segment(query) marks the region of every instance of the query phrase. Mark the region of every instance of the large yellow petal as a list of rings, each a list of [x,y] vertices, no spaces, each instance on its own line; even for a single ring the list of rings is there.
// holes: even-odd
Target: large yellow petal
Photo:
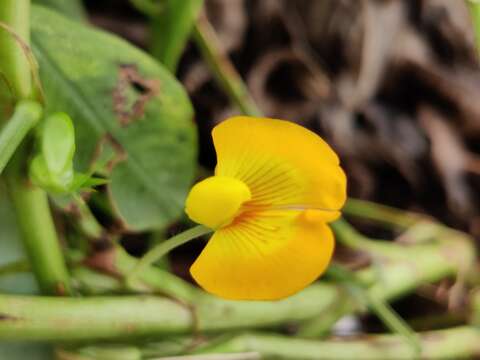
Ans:
[[[342,207],[346,199],[346,177],[339,165],[339,159],[332,149],[316,134],[298,125],[287,121],[272,119],[245,117],[235,117],[226,120],[217,126],[212,133],[217,155],[216,175],[234,177],[246,183],[252,192],[252,199],[247,205],[246,209],[287,208],[313,208],[326,210],[325,221],[330,221],[338,217],[339,213],[334,211],[329,214],[328,211],[338,210]]]
[[[190,269],[192,275],[199,285],[209,292],[226,299],[247,300],[271,300],[283,298],[298,292],[316,279],[326,268],[332,256],[334,245],[334,240],[331,230],[324,222],[312,221],[310,216],[296,213],[293,217],[291,211],[268,211],[253,217],[243,218],[234,224],[216,231],[200,255]]]

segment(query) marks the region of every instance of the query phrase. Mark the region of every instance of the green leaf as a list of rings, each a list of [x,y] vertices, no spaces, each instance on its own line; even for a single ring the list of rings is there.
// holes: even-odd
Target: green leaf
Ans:
[[[82,4],[81,0],[33,0],[33,4],[43,5],[53,9],[59,12],[73,20],[82,21],[86,20],[86,14]]]
[[[77,189],[72,189],[74,182],[74,177],[73,168],[66,169],[61,174],[56,174],[50,171],[47,165],[45,158],[41,153],[33,158],[30,164],[29,171],[29,175],[32,182],[36,185],[44,189],[50,193],[57,193],[59,194],[72,192]]]
[[[71,189],[74,191],[80,189],[90,188],[101,185],[104,185],[109,183],[108,179],[93,177],[91,175],[87,174],[79,173],[75,173],[74,178],[74,180]]]
[[[77,150],[75,157],[76,171],[88,173],[100,164],[108,164],[102,170],[110,173],[109,193],[113,207],[128,228],[135,230],[163,228],[181,214],[185,197],[193,179],[196,160],[196,132],[192,120],[193,114],[191,104],[183,88],[167,71],[148,55],[116,37],[69,20],[54,12],[38,6],[32,6],[32,47],[40,65],[40,74],[46,95],[47,113],[65,111],[72,117],[75,127]]]
[[[44,157],[46,166],[51,173],[58,175],[62,174],[72,168],[72,164],[75,151],[75,133],[72,121],[66,113],[57,113],[45,118],[41,132],[41,145],[42,153]]]

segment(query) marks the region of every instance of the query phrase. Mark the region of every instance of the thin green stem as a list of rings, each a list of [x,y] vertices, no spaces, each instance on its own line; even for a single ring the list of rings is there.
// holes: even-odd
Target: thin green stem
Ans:
[[[477,49],[480,49],[480,1],[478,0],[467,0],[467,4],[469,5],[470,15],[472,20],[473,26],[475,32],[475,36],[477,47]]]
[[[96,256],[107,261],[101,261],[103,268],[99,269],[103,274],[95,273],[93,270],[82,267],[77,267],[73,269],[73,275],[78,285],[80,285],[85,292],[96,294],[102,294],[121,291],[125,291],[124,284],[118,280],[118,275],[127,278],[138,263],[137,259],[127,253],[121,246],[111,244],[110,248],[105,249],[101,252],[92,254],[94,258]],[[198,294],[197,289],[169,272],[153,266],[148,266],[139,274],[134,287],[132,283],[128,290],[132,290],[136,292],[139,290],[146,293],[160,293],[185,302],[191,302]],[[80,231],[87,237],[91,239],[100,239],[106,232],[94,216],[86,203],[77,195],[74,199],[78,212],[77,223]],[[91,259],[83,259],[83,263],[91,263]],[[108,274],[115,275],[108,278]]]
[[[368,294],[367,298],[368,300],[369,306],[372,311],[383,323],[383,324],[393,332],[398,334],[404,337],[418,355],[419,355],[421,351],[421,347],[418,338],[413,330],[391,307],[388,303],[374,294],[366,292]]]
[[[405,229],[413,225],[423,218],[422,216],[414,213],[407,212],[386,206],[363,200],[349,198],[342,211],[344,214],[355,217],[375,221],[383,224],[387,226],[395,227],[401,229]]]
[[[151,17],[160,15],[163,10],[165,5],[165,1],[140,0],[130,0],[130,3],[138,10]]]
[[[203,4],[203,0],[167,0],[162,4],[163,8],[156,16],[152,16],[151,23],[151,52],[161,63],[165,65],[170,72],[175,73],[178,62],[190,36],[193,27]]]
[[[36,125],[40,118],[42,112],[42,108],[38,103],[27,100],[19,102],[16,106],[13,116],[9,119],[3,128],[0,133],[0,175],[15,151],[31,129]]]
[[[153,266],[149,266],[142,271],[134,281],[136,285],[140,284],[142,292],[162,294],[190,304],[202,292],[197,288],[181,279],[169,272],[158,267]],[[114,267],[117,272],[127,278],[138,263],[137,259],[128,254],[121,246],[114,247],[115,257]],[[139,290],[136,286],[133,290]]]
[[[361,234],[357,231],[345,220],[342,218],[331,224],[331,226],[334,232],[338,241],[344,245],[354,249],[361,250],[367,250],[374,245],[368,238]]]
[[[90,209],[82,197],[77,194],[72,195],[77,217],[77,224],[80,230],[84,235],[90,239],[100,239],[105,232],[103,228],[99,223],[92,213]]]
[[[393,332],[398,334],[404,337],[419,354],[420,351],[419,344],[414,331],[389,305],[384,298],[378,295],[377,293],[368,291],[368,285],[354,273],[343,267],[332,263],[327,273],[339,283],[344,283],[351,292],[354,298],[358,297],[361,304],[365,303],[379,318],[384,324],[388,328]]]
[[[5,264],[0,266],[0,276],[13,274],[16,273],[22,273],[30,271],[30,267],[28,261],[24,260],[19,260],[17,261]]]
[[[258,108],[254,101],[251,97],[246,86],[238,73],[222,49],[221,44],[213,28],[204,15],[200,16],[193,30],[193,37],[196,44],[210,68],[219,84],[231,99],[244,114],[252,116],[262,116],[262,112]]]
[[[137,276],[139,274],[173,249],[186,243],[191,240],[212,232],[213,230],[202,225],[197,225],[197,226],[181,233],[159,244],[145,254],[128,276],[126,280],[126,284],[132,284]]]

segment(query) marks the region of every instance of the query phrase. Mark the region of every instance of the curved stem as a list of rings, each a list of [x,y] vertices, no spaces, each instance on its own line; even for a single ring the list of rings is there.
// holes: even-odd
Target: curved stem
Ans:
[[[372,220],[381,223],[386,226],[401,229],[406,229],[427,217],[421,215],[400,210],[387,206],[359,199],[349,198],[341,211],[346,215],[364,219]]]
[[[169,0],[162,3],[163,9],[156,14],[152,14],[151,25],[152,38],[151,45],[151,53],[163,64],[164,64],[171,73],[175,74],[178,62],[187,43],[192,29],[203,4],[203,0]],[[139,3],[138,0],[132,0],[132,3]]]
[[[330,224],[336,236],[336,239],[342,244],[353,249],[364,250],[370,249],[373,246],[371,241],[366,237],[358,232],[345,220],[345,219],[341,218],[336,221]]]
[[[203,57],[210,68],[219,84],[227,94],[232,101],[238,106],[242,113],[251,116],[261,116],[262,112],[258,108],[254,101],[250,95],[246,86],[237,71],[228,58],[222,49],[221,43],[211,25],[208,21],[205,16],[200,16],[193,30],[193,38]]]
[[[206,227],[202,225],[197,225],[195,227],[181,233],[163,242],[156,246],[152,249],[140,260],[136,266],[129,275],[126,280],[127,284],[131,284],[136,276],[173,249],[177,247],[186,243],[191,240],[212,232],[212,229]]]
[[[35,102],[27,100],[23,101],[20,101],[17,105],[14,113],[10,120],[9,119],[0,133],[0,175],[14,153],[31,128],[39,121],[42,111],[41,106]]]

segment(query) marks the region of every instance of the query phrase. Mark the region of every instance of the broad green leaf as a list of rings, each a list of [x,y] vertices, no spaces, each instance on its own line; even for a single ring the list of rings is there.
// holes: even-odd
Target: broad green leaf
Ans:
[[[76,171],[87,173],[99,164],[106,163],[105,171],[110,171],[109,193],[113,207],[129,229],[140,230],[164,227],[181,214],[186,193],[193,179],[196,155],[196,133],[192,118],[192,107],[184,90],[174,77],[148,55],[114,36],[69,20],[54,12],[38,6],[32,6],[32,46],[40,66],[40,75],[46,95],[46,112],[51,113],[62,111],[68,113],[74,121],[77,150],[75,156]]]

